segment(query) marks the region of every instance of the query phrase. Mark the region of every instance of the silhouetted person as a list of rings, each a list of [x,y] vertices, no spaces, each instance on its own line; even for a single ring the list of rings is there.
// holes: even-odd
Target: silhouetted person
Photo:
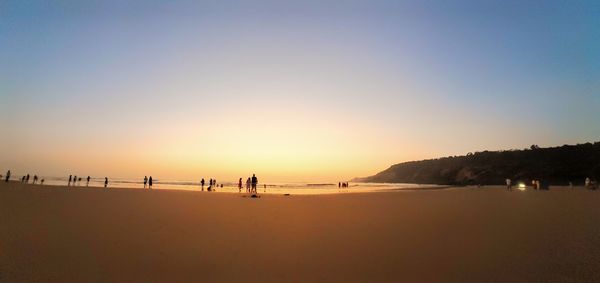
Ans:
[[[149,189],[151,189],[152,188],[153,180],[152,176],[150,176],[148,180]]]
[[[109,178],[105,177],[104,188],[107,188],[108,184],[108,179]]]
[[[26,180],[25,180],[27,184],[29,182],[30,176],[28,173],[26,176]]]
[[[201,182],[201,188],[203,192],[204,190],[205,181],[204,178],[202,178],[200,184]]]
[[[11,172],[9,169],[6,174],[5,181],[6,182],[8,182],[10,178],[11,174]]]
[[[247,193],[250,193],[251,191],[251,178],[249,177],[246,182],[246,189]]]
[[[25,181],[26,176],[24,176],[21,178],[21,182],[24,183]]]
[[[239,178],[238,187],[240,193],[241,193],[242,185],[242,178]]]
[[[216,186],[217,184],[216,179],[213,179],[213,186]]]
[[[92,177],[88,176],[87,177],[86,187],[90,185],[89,184],[91,178]]]
[[[146,188],[148,180],[147,176],[145,176],[144,179],[143,183],[144,185],[144,190]]]
[[[80,176],[78,179],[78,184],[79,186],[82,179]]]
[[[73,186],[77,186],[77,182],[76,184],[77,180],[77,176],[74,176],[73,181]]]
[[[72,178],[72,175],[69,175],[68,184],[68,186],[70,186]]]
[[[252,184],[252,190],[255,194],[257,192],[257,188],[258,180],[254,173],[251,180]]]
[[[38,180],[38,179],[37,175],[34,175],[33,180],[33,184],[36,184]]]
[[[588,176],[585,180],[585,188],[589,189],[591,184],[591,180]]]
[[[41,179],[40,185],[43,185],[45,180],[43,179]]]
[[[338,182],[338,188],[341,188],[341,182]]]
[[[212,187],[213,183],[213,179],[211,178],[209,181],[209,187]]]
[[[267,186],[268,185],[264,184],[264,191],[266,194],[266,190]]]

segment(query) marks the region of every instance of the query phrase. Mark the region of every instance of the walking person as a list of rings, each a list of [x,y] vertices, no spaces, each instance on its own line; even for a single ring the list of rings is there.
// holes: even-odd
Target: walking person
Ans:
[[[144,190],[146,188],[148,180],[147,176],[145,176],[144,179],[143,183],[144,185]]]
[[[38,180],[38,179],[37,175],[34,175],[33,180],[33,184],[36,184]]]
[[[507,178],[506,181],[507,190],[510,191],[512,191],[512,187],[511,183],[512,183],[511,179]]]
[[[148,180],[148,188],[150,189],[152,188],[153,180],[152,176],[150,176]]]
[[[242,185],[242,178],[239,178],[238,186],[239,192],[240,193],[241,193]]]
[[[92,177],[88,176],[87,177],[86,187],[90,186],[89,185],[89,183],[91,178]]]
[[[251,178],[249,177],[246,182],[246,192],[249,193],[251,192]]]
[[[200,184],[201,182],[201,190],[204,191],[204,188],[205,182],[204,178],[202,178]]]
[[[105,177],[104,188],[107,188],[108,184],[108,179],[109,178]]]
[[[69,187],[71,185],[72,175],[69,175],[68,184]]]
[[[73,181],[73,185],[76,186],[77,186],[77,176],[74,176]]]
[[[258,180],[254,173],[251,180],[252,186],[252,191],[255,193],[257,193],[257,188]]]
[[[9,169],[6,174],[5,181],[6,182],[8,182],[10,178],[11,174],[11,172]]]
[[[27,174],[26,177],[25,183],[27,184],[29,182],[30,176],[31,175]]]

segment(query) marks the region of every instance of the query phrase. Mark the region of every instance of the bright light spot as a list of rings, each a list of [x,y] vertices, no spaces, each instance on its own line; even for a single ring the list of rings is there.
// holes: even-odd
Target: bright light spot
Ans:
[[[526,189],[526,185],[523,183],[519,183],[518,185],[518,189],[522,191],[524,191]]]

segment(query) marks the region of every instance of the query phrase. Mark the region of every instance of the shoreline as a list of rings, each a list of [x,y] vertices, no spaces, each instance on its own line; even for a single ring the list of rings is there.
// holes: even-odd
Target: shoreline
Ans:
[[[286,194],[293,195],[326,195],[349,194],[357,194],[384,193],[388,192],[411,191],[444,190],[454,188],[464,188],[457,186],[427,185],[421,185],[415,184],[415,186],[424,186],[422,187],[390,188],[369,190],[361,189],[359,190],[351,188],[334,188],[323,190],[324,192],[305,193],[299,192],[292,192],[296,189],[291,188],[287,189],[291,192],[268,192],[275,189],[268,187],[267,192],[264,192],[260,187],[257,193],[259,195],[282,195]],[[214,191],[203,191],[199,188],[195,189],[163,188],[157,187],[151,189],[140,187],[112,187],[109,185],[107,189],[102,186],[87,186],[83,185],[73,186],[50,184],[40,185],[42,184],[21,183],[20,181],[12,180],[8,184],[12,186],[37,188],[41,189],[45,188],[56,189],[67,189],[71,190],[84,189],[99,190],[123,190],[146,191],[182,191],[202,193],[213,193],[236,194],[247,194],[243,188],[242,192],[232,191],[223,191],[222,188],[218,188]],[[236,187],[225,186],[224,189],[231,190],[237,190]],[[0,187],[7,185],[4,181],[0,183]],[[310,187],[305,190],[313,190]]]

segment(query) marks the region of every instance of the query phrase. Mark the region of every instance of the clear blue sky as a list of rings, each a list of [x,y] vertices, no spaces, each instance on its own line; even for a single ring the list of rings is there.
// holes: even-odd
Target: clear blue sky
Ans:
[[[295,179],[367,176],[400,161],[468,153],[475,150],[522,148],[532,144],[547,146],[600,140],[600,1],[295,1],[0,1],[0,166],[17,170],[38,170],[46,174],[64,174],[68,169],[133,177],[151,170],[175,178],[191,178],[205,173],[229,179],[255,169],[272,178]]]

